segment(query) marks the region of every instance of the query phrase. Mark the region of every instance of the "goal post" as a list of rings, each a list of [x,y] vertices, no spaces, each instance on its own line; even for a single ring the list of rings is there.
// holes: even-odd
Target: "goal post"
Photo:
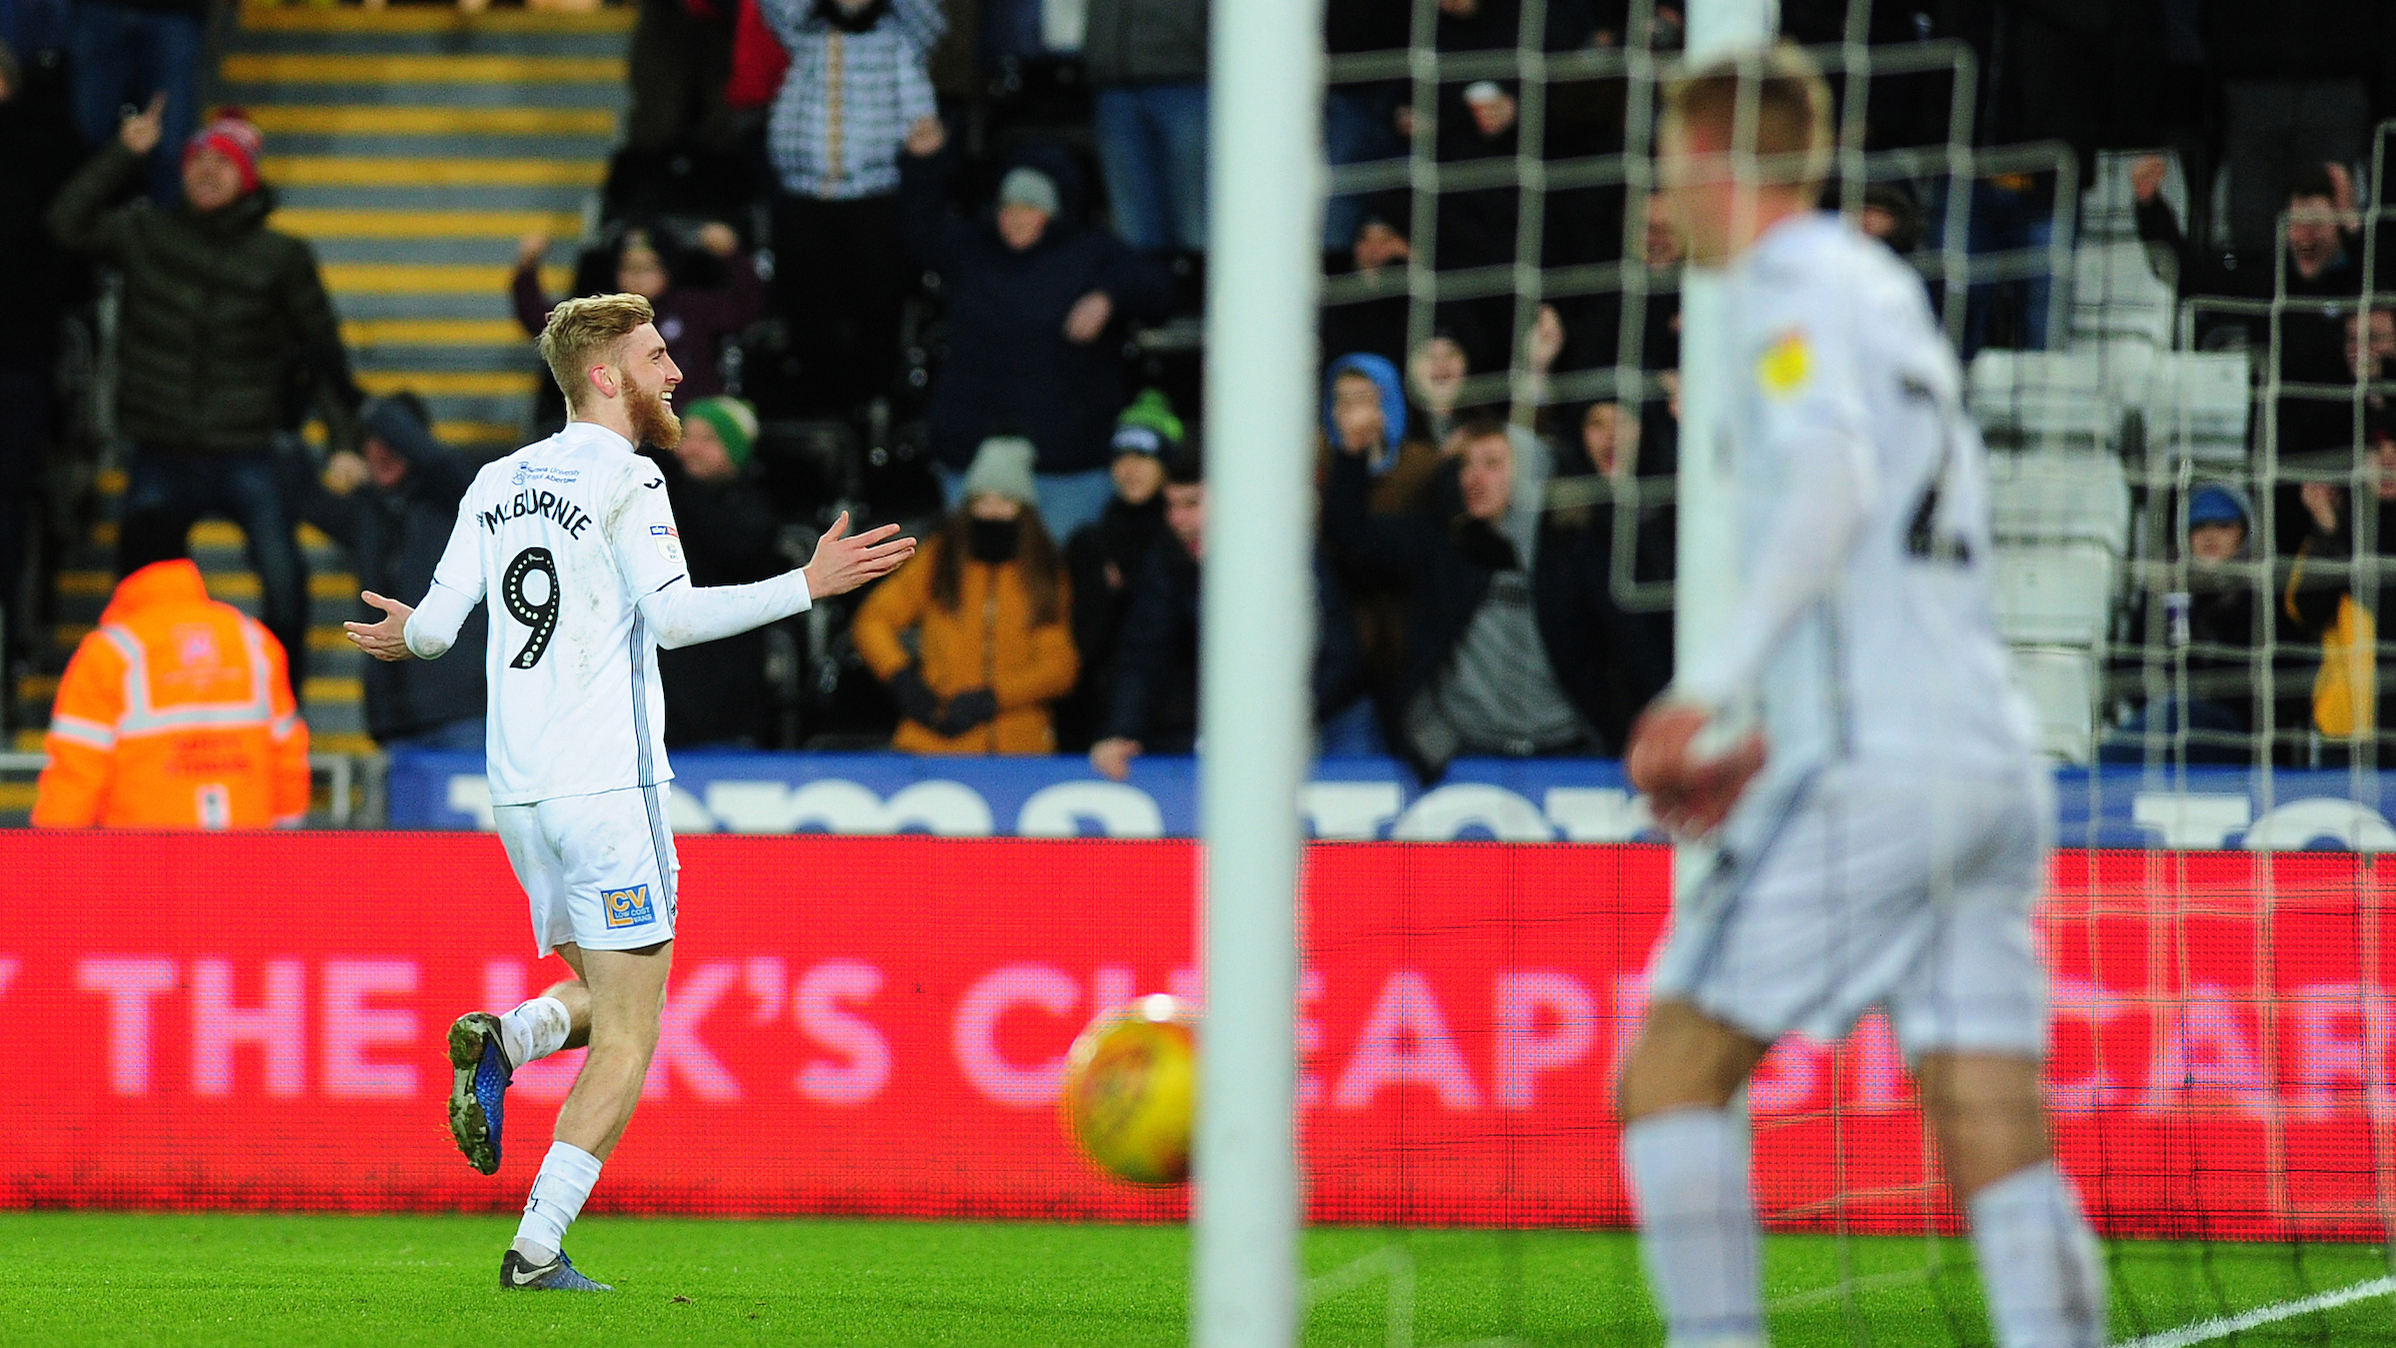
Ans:
[[[1295,1131],[1299,792],[1313,743],[1308,673],[1314,647],[1312,434],[1319,220],[1322,209],[1322,0],[1217,0],[1212,13],[1210,101],[1210,220],[1204,423],[1209,495],[1202,591],[1200,796],[1205,1003],[1200,1031],[1201,1087],[1194,1162],[1191,1342],[1204,1348],[1281,1348],[1297,1338],[1301,1191]]]

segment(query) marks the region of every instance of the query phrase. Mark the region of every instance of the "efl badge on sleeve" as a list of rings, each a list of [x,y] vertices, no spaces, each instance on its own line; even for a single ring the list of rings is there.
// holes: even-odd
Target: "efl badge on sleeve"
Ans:
[[[651,925],[656,919],[649,886],[644,884],[631,887],[601,891],[601,896],[608,928],[615,929]]]
[[[1794,394],[1806,384],[1811,374],[1810,352],[1802,331],[1793,329],[1779,336],[1765,351],[1756,364],[1757,382],[1766,394],[1776,398],[1785,398]]]
[[[662,524],[652,524],[649,531],[662,558],[673,563],[680,563],[684,558],[678,539],[678,533],[674,526]]]

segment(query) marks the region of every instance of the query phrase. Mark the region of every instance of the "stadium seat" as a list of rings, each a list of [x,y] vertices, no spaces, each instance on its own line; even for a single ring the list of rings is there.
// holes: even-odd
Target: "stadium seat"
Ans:
[[[2159,348],[2171,346],[2174,326],[2174,297],[2172,289],[2156,275],[2144,244],[2134,240],[2084,243],[2073,253],[2071,328],[2076,339],[2130,336],[2142,338]]]
[[[2001,540],[2024,542],[2083,542],[2100,544],[2118,556],[2127,553],[2131,501],[2125,474],[2118,458],[2101,453],[1993,453],[1989,459],[1991,505],[1995,535]]]
[[[2036,714],[2042,752],[2066,762],[2085,765],[2094,752],[2096,690],[2098,686],[2098,656],[2090,650],[2045,646],[2015,647],[2013,661],[2016,684],[2030,701]]]
[[[2246,352],[2170,351],[2156,353],[2144,409],[2148,440],[2159,446],[2171,446],[2196,462],[2246,463],[2252,397],[2250,361]]]
[[[2096,351],[2032,352],[1990,348],[1979,353],[1970,366],[1967,397],[1970,413],[1992,440],[2004,443],[2061,442],[2090,446],[2115,444],[2121,428],[2121,405],[2104,387],[2104,364]]]
[[[2114,552],[2100,543],[2085,541],[1999,544],[1995,560],[1996,600],[2000,630],[2011,643],[2096,648],[2103,644],[2108,626],[2116,565]]]

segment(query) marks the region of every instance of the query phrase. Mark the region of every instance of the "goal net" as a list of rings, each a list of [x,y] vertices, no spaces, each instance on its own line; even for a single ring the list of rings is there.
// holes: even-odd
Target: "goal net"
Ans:
[[[1796,13],[1783,37],[1804,43],[1835,87],[1839,144],[1827,203],[1883,238],[1917,270],[1966,369],[1969,407],[1989,446],[2000,622],[2056,775],[2059,841],[2036,926],[2054,997],[2047,1084],[2058,1154],[2104,1240],[2116,1343],[2396,1343],[2396,1290],[2386,1242],[2396,1182],[2382,850],[2396,842],[2380,793],[2380,534],[2396,522],[2396,419],[2383,414],[2396,338],[2378,198],[2393,123],[2348,170],[2354,198],[2282,214],[2283,233],[2327,226],[2354,287],[2331,295],[2282,247],[2255,297],[2222,299],[2201,290],[2221,193],[2171,155],[1989,143],[1990,94],[1971,46],[1917,29],[1913,10],[1862,1]],[[1333,28],[1327,92],[1332,159],[1322,359],[1381,353],[1405,373],[1419,433],[1435,442],[1475,409],[1509,420],[1553,455],[1548,538],[1602,529],[1611,600],[1660,624],[1672,608],[1680,348],[1678,246],[1651,213],[1657,92],[1678,61],[1681,10],[1640,0],[1610,15],[1553,0],[1415,0],[1406,26]],[[1836,1045],[1790,1040],[1768,1057],[1746,1097],[1775,1343],[1988,1343],[1972,1249],[1924,1132],[1902,1054],[1877,1014]],[[1316,1244],[1310,1333],[1346,1341],[1356,1298],[1383,1297],[1389,1342],[1494,1336],[1518,1342],[1662,1342],[1628,1245],[1568,1251],[1561,1234],[1628,1228],[1611,1127],[1543,1133],[1537,1113],[1459,1141],[1432,1081],[1403,1155],[1344,1153],[1310,1121],[1308,1172],[1318,1220],[1376,1172],[1579,1154],[1589,1191],[1578,1199],[1523,1183],[1406,1215],[1436,1232]],[[1489,934],[1410,921],[1402,875],[1373,938],[1410,951],[1477,938],[1550,948],[1557,927],[1620,941],[1624,863],[1591,861],[1587,893],[1531,895],[1553,866],[1490,867]],[[1435,1315],[1442,1261],[1503,1269],[1504,1304]],[[1628,1043],[1640,996],[1633,977],[1599,1013],[1608,1074]]]

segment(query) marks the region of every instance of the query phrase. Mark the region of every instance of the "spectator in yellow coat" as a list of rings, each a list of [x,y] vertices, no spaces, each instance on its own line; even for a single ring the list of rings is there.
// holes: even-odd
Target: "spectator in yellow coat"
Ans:
[[[122,526],[121,553],[129,568],[94,632],[84,638],[62,676],[45,744],[51,760],[40,777],[32,820],[36,826],[174,829],[240,829],[295,825],[303,820],[309,802],[308,734],[291,696],[283,647],[261,623],[206,595],[200,572],[183,554],[185,527],[179,517],[155,513],[130,516]]]
[[[1051,705],[1072,690],[1079,664],[1070,629],[1070,583],[1061,554],[1044,526],[1035,505],[1034,450],[1029,440],[996,436],[981,445],[965,479],[962,503],[920,553],[872,593],[859,610],[851,630],[858,649],[875,673],[889,684],[903,715],[892,746],[908,752],[958,754],[1044,754],[1056,749]],[[913,631],[912,653],[902,634]]]

